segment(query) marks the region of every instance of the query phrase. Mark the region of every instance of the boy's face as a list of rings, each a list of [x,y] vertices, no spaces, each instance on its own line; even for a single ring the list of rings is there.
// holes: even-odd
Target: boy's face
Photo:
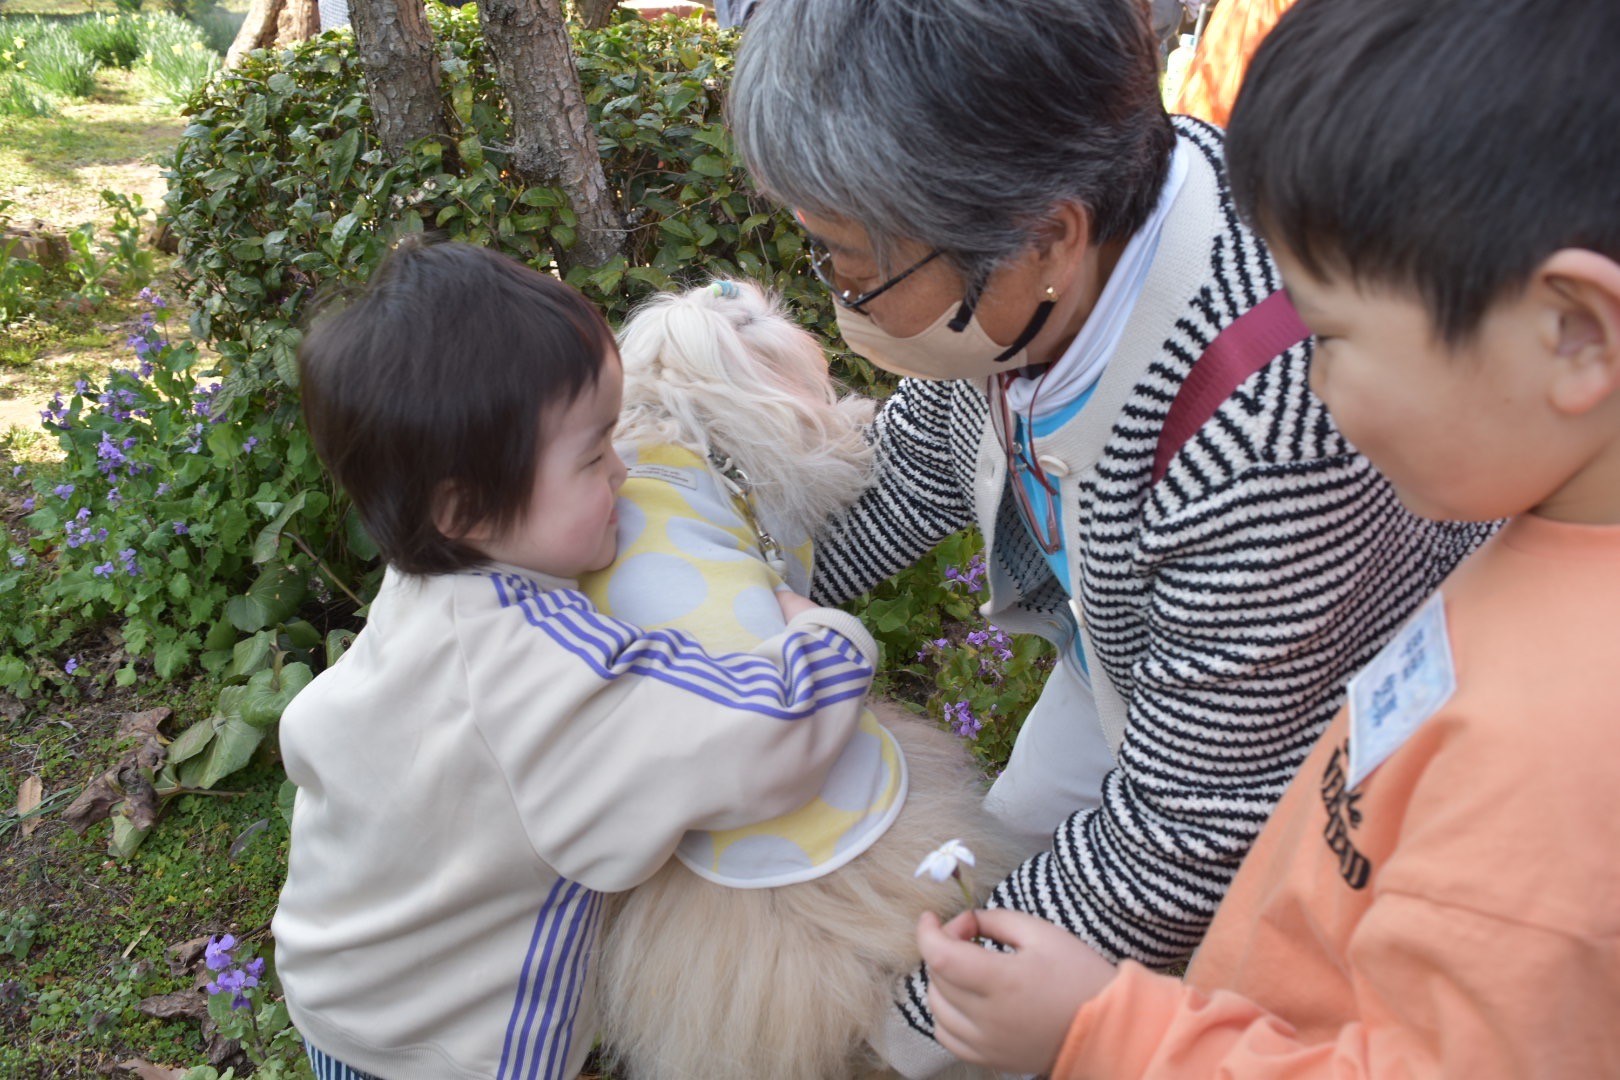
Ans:
[[[541,421],[547,440],[541,450],[527,512],[508,530],[495,537],[469,536],[483,554],[495,560],[556,577],[573,579],[610,565],[616,553],[616,493],[626,478],[626,468],[613,447],[612,438],[619,417],[623,385],[622,368],[616,352],[609,352],[596,383],[566,407],[545,410]]]
[[[1407,509],[1431,519],[1482,521],[1530,511],[1560,489],[1580,464],[1566,459],[1558,413],[1549,405],[1544,357],[1545,328],[1530,299],[1505,299],[1492,306],[1474,337],[1454,348],[1438,336],[1422,302],[1391,290],[1373,290],[1346,279],[1324,280],[1309,273],[1287,250],[1273,253],[1298,313],[1316,337],[1310,384],[1328,407],[1342,433],[1390,480]]]

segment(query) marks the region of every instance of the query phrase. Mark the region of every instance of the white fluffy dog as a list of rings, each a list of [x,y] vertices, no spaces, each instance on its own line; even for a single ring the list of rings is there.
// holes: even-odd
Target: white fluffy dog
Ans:
[[[597,963],[603,995],[604,1041],[618,1072],[637,1080],[831,1080],[887,1074],[865,1042],[887,1014],[896,979],[917,965],[914,926],[923,909],[949,914],[963,905],[957,887],[913,876],[921,859],[948,838],[962,838],[979,858],[973,876],[981,892],[1017,862],[1018,851],[981,810],[982,778],[962,746],[932,723],[882,703],[851,746],[899,746],[905,760],[891,812],[866,815],[867,840],[808,869],[778,875],[779,837],[690,835],[680,854],[645,885],[614,899]],[[619,561],[582,586],[618,618],[686,631],[710,649],[744,648],[781,628],[780,614],[748,599],[781,579],[802,593],[810,582],[809,537],[832,515],[854,500],[871,478],[873,450],[864,436],[874,405],[863,398],[837,395],[818,344],[756,286],[721,281],[707,287],[656,297],[632,316],[619,337],[627,388],[620,436],[632,473],[622,496]],[[766,852],[753,880],[728,879],[721,850]],[[893,753],[878,772],[892,782]],[[658,576],[637,578],[637,564]]]

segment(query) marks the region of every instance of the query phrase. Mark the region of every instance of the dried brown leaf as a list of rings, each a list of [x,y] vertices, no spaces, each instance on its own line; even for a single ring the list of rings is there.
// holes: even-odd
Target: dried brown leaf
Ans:
[[[138,1011],[145,1015],[161,1019],[191,1019],[201,1021],[208,1018],[206,994],[197,990],[189,990],[154,996],[142,999],[137,1006]]]
[[[39,807],[43,795],[43,787],[41,779],[36,775],[28,775],[19,787],[15,812],[19,817],[28,814]],[[31,836],[40,823],[40,818],[32,818],[23,822],[21,826],[21,834],[25,837]]]
[[[167,947],[169,968],[173,976],[180,977],[184,975],[195,965],[203,959],[210,936],[203,935]]]
[[[113,806],[124,799],[124,794],[117,781],[118,769],[115,767],[94,778],[85,789],[63,813],[63,820],[76,831],[82,834],[92,825],[107,818]]]
[[[122,716],[117,734],[121,738],[150,737],[159,737],[159,725],[173,713],[167,706],[136,713],[127,713]]]
[[[125,813],[136,828],[149,829],[155,821],[161,803],[153,786],[153,776],[164,764],[166,750],[154,730],[168,710],[158,709],[139,714],[127,714],[126,721],[136,720],[138,725],[129,732],[142,740],[131,749],[112,767],[93,779],[81,794],[63,813],[64,822],[81,834],[94,824],[108,817],[119,802],[126,802]]]
[[[116,1068],[123,1073],[130,1074],[141,1080],[180,1080],[189,1069],[171,1068],[155,1065],[140,1058],[136,1058],[117,1063]]]

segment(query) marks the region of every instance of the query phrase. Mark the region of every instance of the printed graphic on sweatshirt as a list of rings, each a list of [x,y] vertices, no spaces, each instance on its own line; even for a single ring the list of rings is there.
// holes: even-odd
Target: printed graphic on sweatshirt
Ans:
[[[1361,824],[1360,794],[1352,790],[1349,781],[1350,744],[1347,739],[1330,756],[1322,779],[1321,792],[1327,819],[1323,834],[1328,846],[1338,860],[1341,876],[1352,889],[1360,890],[1368,883],[1373,865],[1353,844],[1353,833]]]

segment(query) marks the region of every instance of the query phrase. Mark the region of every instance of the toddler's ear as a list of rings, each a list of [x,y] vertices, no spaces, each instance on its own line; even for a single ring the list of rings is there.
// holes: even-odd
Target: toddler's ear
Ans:
[[[1549,257],[1537,271],[1532,287],[1545,290],[1557,322],[1549,332],[1556,368],[1551,390],[1552,402],[1560,411],[1573,415],[1583,415],[1620,392],[1620,263],[1595,252],[1579,249],[1564,249]]]
[[[477,543],[489,540],[488,530],[482,522],[470,524],[458,520],[459,494],[453,481],[443,479],[435,490],[432,502],[433,508],[433,523],[438,532],[448,540],[463,543]]]

